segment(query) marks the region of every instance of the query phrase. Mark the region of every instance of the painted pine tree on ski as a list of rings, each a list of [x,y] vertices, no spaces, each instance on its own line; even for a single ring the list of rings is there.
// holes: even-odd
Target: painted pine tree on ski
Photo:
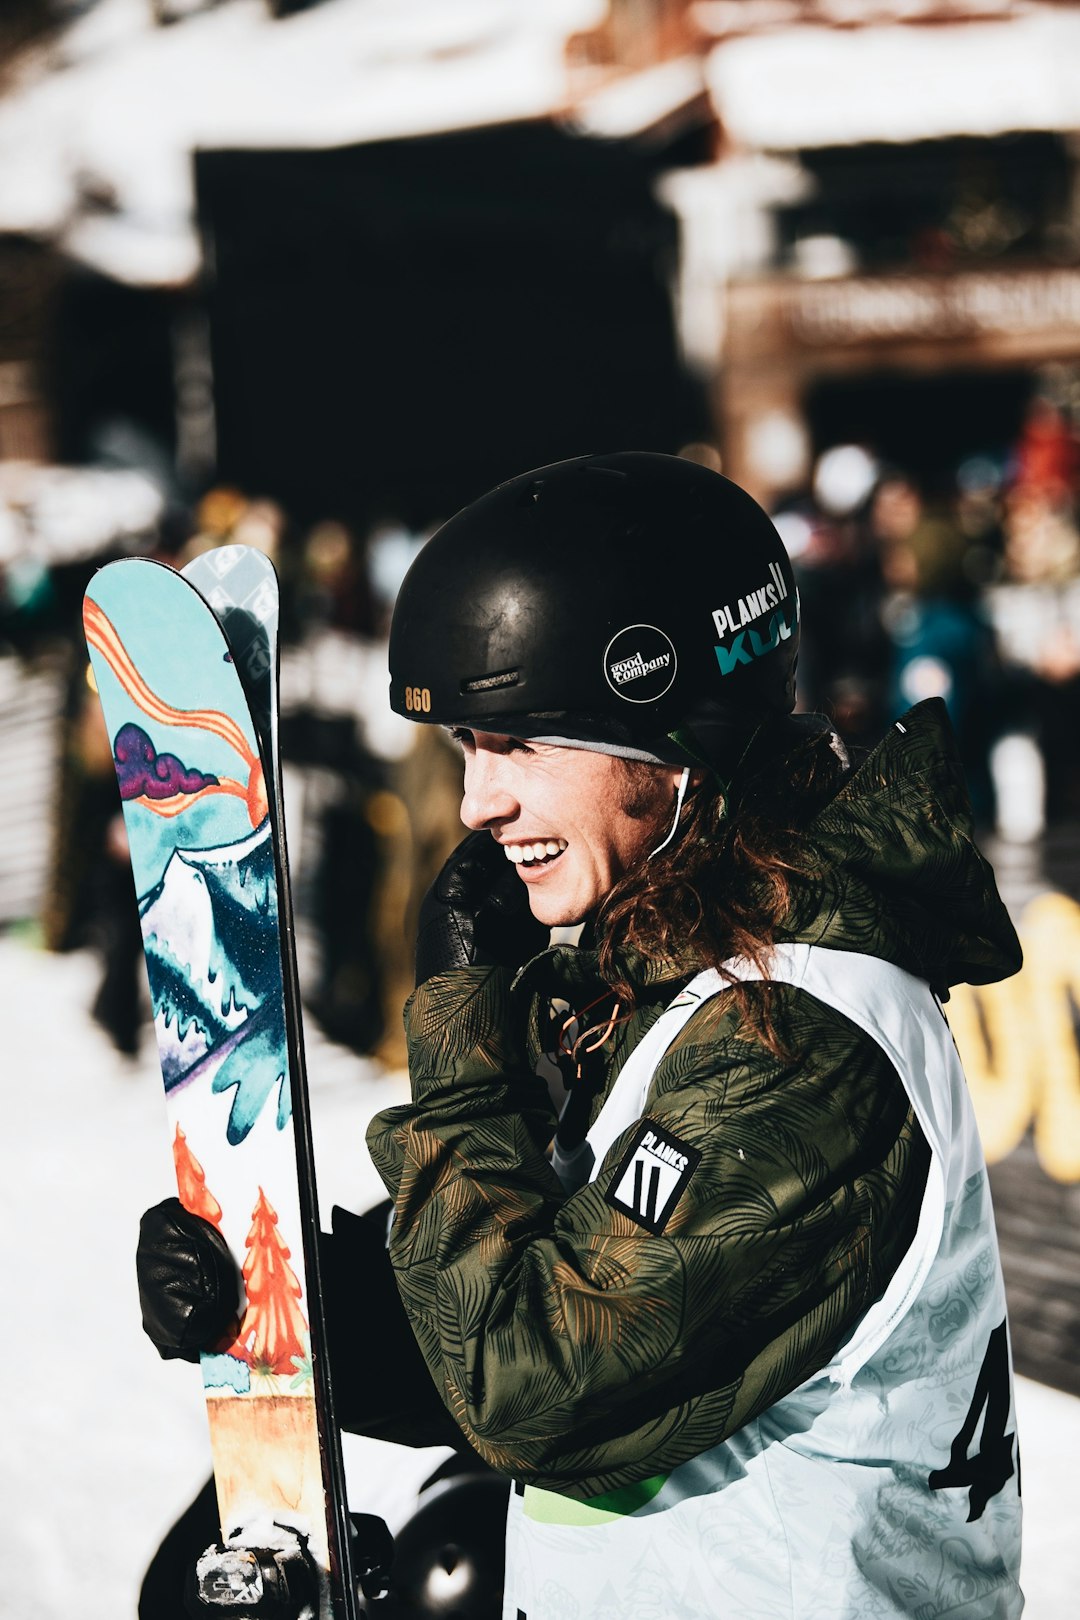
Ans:
[[[245,611],[226,588],[219,592],[218,613],[233,606],[230,641],[194,585],[163,565],[139,558],[108,565],[92,580],[85,606],[87,640],[114,754],[130,847],[181,1201],[220,1228],[242,1272],[247,1298],[234,1337],[201,1359],[224,1546],[199,1564],[202,1598],[226,1612],[320,1615],[320,1620],[348,1620],[356,1612],[339,1445],[333,1420],[318,1297],[317,1215],[288,894],[276,737],[276,583],[266,559],[237,547],[226,569],[238,568],[258,612]]]
[[[178,1122],[175,1127],[173,1154],[179,1198],[186,1209],[220,1228],[222,1213],[221,1206],[206,1187],[205,1173],[187,1145],[187,1139],[182,1127]]]
[[[308,1374],[306,1359],[307,1326],[299,1305],[303,1289],[290,1265],[291,1253],[280,1231],[277,1215],[261,1187],[246,1244],[247,1253],[241,1269],[248,1303],[234,1342],[228,1346],[228,1353],[242,1360],[260,1376],[286,1375],[302,1381]]]

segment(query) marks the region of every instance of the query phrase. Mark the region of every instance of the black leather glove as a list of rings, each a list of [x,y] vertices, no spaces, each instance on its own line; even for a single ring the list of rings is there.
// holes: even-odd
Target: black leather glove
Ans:
[[[547,946],[551,931],[530,912],[527,888],[500,846],[487,830],[470,833],[453,852],[425,896],[420,909],[416,953],[416,983],[418,987],[434,975],[462,967],[501,965],[517,968]]]
[[[239,1299],[239,1277],[236,1264],[220,1232],[210,1223],[186,1210],[177,1197],[170,1197],[146,1212],[142,1218],[136,1262],[143,1328],[164,1359],[198,1360],[200,1352],[219,1344],[237,1318]]]

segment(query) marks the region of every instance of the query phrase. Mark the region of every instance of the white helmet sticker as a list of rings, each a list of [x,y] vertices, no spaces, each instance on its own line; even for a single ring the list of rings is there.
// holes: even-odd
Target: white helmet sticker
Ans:
[[[652,625],[640,624],[621,629],[609,642],[604,655],[604,671],[609,685],[618,696],[631,703],[651,703],[662,697],[671,687],[677,671],[677,659],[674,645],[664,632]]]

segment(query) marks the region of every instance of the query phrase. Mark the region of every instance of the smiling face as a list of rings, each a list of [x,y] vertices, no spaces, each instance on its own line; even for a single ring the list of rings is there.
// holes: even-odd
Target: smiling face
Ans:
[[[528,888],[532,914],[548,927],[577,924],[593,913],[618,880],[666,837],[674,815],[676,788],[682,771],[676,766],[633,766],[605,754],[457,728],[454,733],[464,747],[465,775],[461,819],[470,829],[490,831]]]

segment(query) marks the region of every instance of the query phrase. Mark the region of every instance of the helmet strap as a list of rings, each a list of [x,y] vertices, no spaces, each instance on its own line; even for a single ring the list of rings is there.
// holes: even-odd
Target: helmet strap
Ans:
[[[690,767],[683,767],[677,790],[674,815],[671,827],[666,837],[648,856],[646,860],[650,860],[664,849],[672,842],[678,827],[689,781],[690,773]]]

